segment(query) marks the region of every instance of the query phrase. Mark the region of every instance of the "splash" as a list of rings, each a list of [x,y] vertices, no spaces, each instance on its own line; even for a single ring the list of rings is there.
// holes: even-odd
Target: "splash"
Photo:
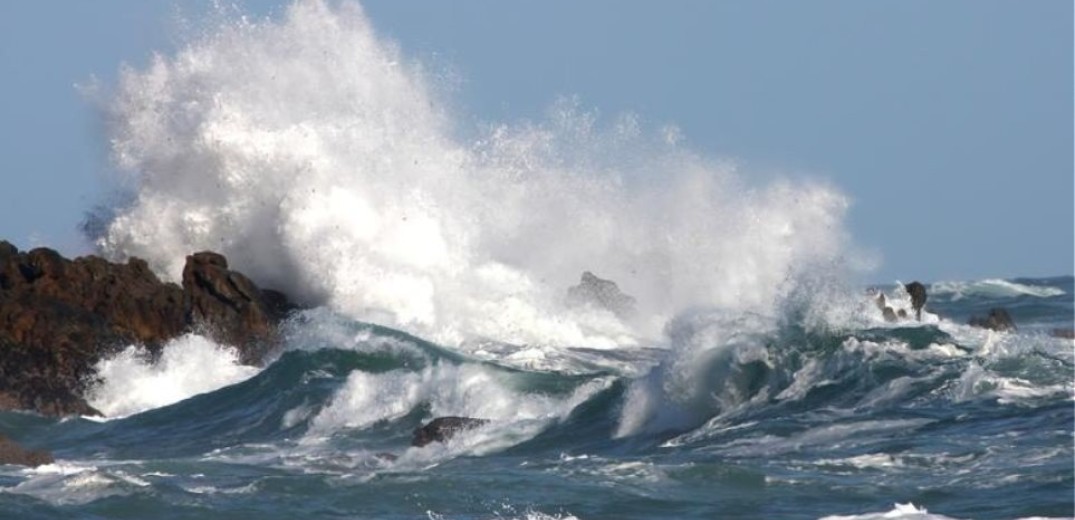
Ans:
[[[953,520],[945,515],[931,514],[924,508],[918,508],[912,503],[902,504],[896,503],[891,511],[880,513],[869,513],[858,515],[832,515],[823,517],[821,520],[879,520],[892,519],[915,520]]]
[[[235,350],[215,344],[211,340],[195,334],[188,334],[166,344],[158,360],[152,362],[143,348],[133,346],[97,364],[95,370],[101,381],[87,392],[87,402],[109,418],[124,417],[184,400],[198,394],[207,393],[254,376],[260,369],[239,364],[238,355]]]
[[[331,403],[312,420],[311,431],[316,435],[344,428],[362,429],[380,421],[398,419],[422,405],[427,405],[431,416],[459,416],[483,418],[499,423],[521,422],[533,426],[565,416],[576,406],[607,385],[606,381],[599,380],[580,387],[570,394],[559,397],[537,394],[526,394],[514,390],[506,374],[480,365],[465,365],[435,364],[419,372],[394,371],[381,374],[371,374],[359,371],[352,372]],[[531,429],[531,435],[541,429]]]
[[[848,201],[823,183],[782,181],[755,187],[731,164],[705,159],[680,146],[672,131],[648,131],[631,115],[606,123],[571,99],[553,104],[546,121],[488,125],[475,140],[458,137],[458,120],[420,65],[407,60],[392,43],[377,36],[358,4],[344,3],[337,8],[312,0],[294,3],[279,20],[225,22],[172,55],[158,55],[146,69],[125,68],[110,106],[112,157],[134,186],[128,203],[112,208],[95,239],[101,253],[113,259],[140,255],[164,278],[178,279],[184,256],[195,250],[215,249],[262,285],[281,289],[310,305],[324,305],[354,318],[400,328],[443,344],[460,345],[477,340],[609,348],[661,336],[663,324],[683,310],[698,305],[771,312],[804,271],[840,264],[847,250],[842,220]],[[612,279],[639,302],[637,315],[626,319],[601,308],[567,306],[564,293],[587,270]]]

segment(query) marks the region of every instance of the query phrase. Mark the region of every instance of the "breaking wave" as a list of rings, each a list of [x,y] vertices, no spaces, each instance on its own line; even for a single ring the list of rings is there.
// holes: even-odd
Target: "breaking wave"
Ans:
[[[354,318],[400,328],[449,346],[476,340],[611,348],[661,336],[664,324],[686,308],[704,306],[772,313],[806,272],[839,268],[849,253],[843,218],[848,199],[824,183],[784,180],[757,184],[732,164],[701,157],[667,136],[675,132],[647,130],[637,117],[626,115],[607,121],[570,98],[553,104],[544,121],[487,124],[471,139],[435,84],[420,64],[404,58],[394,44],[377,35],[359,6],[346,2],[335,8],[317,0],[294,3],[279,21],[231,20],[170,55],[157,55],[145,69],[125,68],[108,108],[113,160],[129,177],[125,202],[106,211],[94,237],[101,252],[114,259],[141,256],[165,278],[178,279],[186,253],[206,249],[218,251],[263,285],[281,289],[310,305],[325,305]],[[564,292],[586,269],[614,280],[639,302],[638,314],[629,319],[593,307],[573,308],[564,303]]]

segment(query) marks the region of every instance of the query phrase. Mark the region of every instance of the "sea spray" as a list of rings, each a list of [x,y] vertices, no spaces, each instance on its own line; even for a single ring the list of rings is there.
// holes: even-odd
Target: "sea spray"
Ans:
[[[178,402],[198,394],[209,392],[244,380],[255,375],[260,369],[239,364],[238,353],[234,349],[217,344],[200,335],[188,334],[167,343],[155,360],[140,346],[131,346],[116,355],[98,362],[95,368],[99,381],[88,390],[87,401],[109,418],[123,417]]]
[[[608,123],[570,99],[553,105],[546,121],[487,125],[476,139],[458,138],[459,123],[422,69],[373,31],[360,6],[346,2],[335,8],[315,0],[294,3],[279,21],[230,20],[183,46],[175,55],[157,55],[146,69],[125,68],[109,108],[113,158],[131,176],[133,190],[95,235],[100,251],[112,258],[143,256],[165,278],[177,279],[184,254],[203,249],[217,250],[263,285],[279,288],[308,304],[325,304],[354,318],[399,327],[443,344],[458,345],[477,339],[524,344],[612,347],[659,337],[666,321],[686,308],[699,305],[768,311],[803,266],[840,262],[848,252],[842,220],[848,201],[824,184],[778,180],[767,186],[752,185],[732,164],[707,160],[680,146],[667,130],[648,133],[631,115]],[[614,280],[640,303],[636,318],[623,320],[601,309],[571,309],[564,304],[565,291],[585,269]]]

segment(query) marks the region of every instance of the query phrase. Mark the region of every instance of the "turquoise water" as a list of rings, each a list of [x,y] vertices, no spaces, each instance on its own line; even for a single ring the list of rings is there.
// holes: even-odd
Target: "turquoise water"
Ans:
[[[795,313],[778,320],[701,311],[678,318],[668,328],[667,343],[610,350],[548,348],[540,369],[497,359],[525,347],[502,345],[498,355],[463,354],[398,331],[352,321],[322,309],[305,312],[288,323],[288,346],[274,362],[250,377],[180,401],[104,421],[77,418],[60,421],[19,413],[0,413],[0,431],[29,446],[53,450],[58,463],[33,470],[9,466],[0,468],[0,515],[13,518],[799,518],[890,513],[896,518],[980,518],[1069,517],[1073,515],[1073,341],[1049,337],[1043,330],[1072,326],[1072,277],[932,285],[928,310],[941,316],[936,322],[887,325],[877,319],[859,327],[806,327]],[[437,415],[471,415],[492,419],[488,425],[460,434],[444,445],[410,448],[411,430]],[[1014,333],[995,333],[964,327],[965,317],[996,306],[1008,307],[1020,329]],[[187,364],[160,370],[157,386],[192,376]],[[684,357],[676,339],[687,337],[701,354]],[[142,378],[131,366],[111,378]]]

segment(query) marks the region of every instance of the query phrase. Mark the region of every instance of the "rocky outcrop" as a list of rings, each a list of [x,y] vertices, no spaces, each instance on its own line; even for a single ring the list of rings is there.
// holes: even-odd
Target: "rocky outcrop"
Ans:
[[[28,450],[6,437],[0,434],[0,465],[18,465],[34,467],[55,462],[52,455],[46,451]]]
[[[414,430],[412,441],[412,446],[419,447],[425,446],[433,442],[445,442],[459,432],[476,428],[488,423],[488,420],[463,417],[448,416],[435,418],[425,425]]]
[[[567,303],[572,306],[591,305],[609,310],[621,318],[628,318],[634,314],[636,302],[634,298],[623,293],[613,281],[600,278],[587,270],[582,275],[579,285],[568,288]]]
[[[892,307],[887,305],[886,295],[878,290],[870,289],[869,294],[874,294],[874,301],[878,309],[882,311],[882,316],[886,322],[895,322],[907,319],[907,312],[903,309],[895,309]]]
[[[1016,330],[1016,325],[1007,311],[1002,308],[994,308],[989,311],[988,316],[984,318],[972,317],[968,323],[972,326],[999,331],[1012,331]]]
[[[926,289],[924,285],[916,280],[912,282],[904,285],[904,287],[911,299],[912,307],[916,316],[916,320],[921,321],[921,314],[928,297]]]
[[[242,361],[257,364],[275,341],[275,326],[290,307],[282,295],[261,291],[243,275],[227,269],[225,258],[215,253],[199,253],[188,257],[182,286],[161,282],[142,259],[132,258],[125,263],[112,263],[92,255],[69,261],[51,249],[39,248],[22,254],[10,243],[0,241],[0,409],[23,409],[56,416],[73,414],[90,415],[97,413],[79,396],[92,375],[95,362],[131,344],[143,344],[151,354],[157,354],[165,342],[188,331],[197,331],[240,349]]]
[[[201,252],[187,257],[182,279],[183,312],[184,324],[196,327],[220,342],[241,347],[242,361],[249,364],[258,363],[264,356],[266,347],[273,345],[277,342],[277,324],[293,307],[284,295],[275,291],[261,290],[243,274],[229,270],[225,256],[211,252]]]

